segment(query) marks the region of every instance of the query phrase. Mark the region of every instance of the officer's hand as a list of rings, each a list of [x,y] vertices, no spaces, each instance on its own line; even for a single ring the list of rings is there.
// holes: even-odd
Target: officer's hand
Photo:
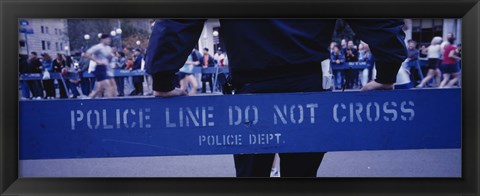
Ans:
[[[372,81],[366,84],[366,85],[362,87],[361,91],[378,90],[393,90],[394,85],[392,84],[382,84],[375,81]]]
[[[154,91],[154,96],[157,97],[167,97],[184,96],[188,94],[183,90],[179,89],[181,88],[176,88],[174,89],[173,90],[168,92],[164,92]]]

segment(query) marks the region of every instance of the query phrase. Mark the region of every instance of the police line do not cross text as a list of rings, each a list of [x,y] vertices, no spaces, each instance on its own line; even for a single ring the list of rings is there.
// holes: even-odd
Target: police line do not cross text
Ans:
[[[326,119],[338,124],[351,123],[372,123],[381,122],[412,121],[415,117],[415,102],[410,100],[403,101],[389,101],[381,102],[377,101],[365,102],[338,102],[327,108],[321,108],[318,103],[292,104],[272,104],[272,108],[266,111],[263,105],[263,111],[256,105],[247,105],[242,106],[234,105],[218,107],[212,106],[178,107],[166,107],[158,109],[162,114],[160,120],[158,115],[153,115],[153,107],[138,108],[104,109],[70,110],[71,130],[104,130],[151,129],[160,130],[164,129],[193,128],[199,127],[216,129],[219,121],[225,124],[233,130],[239,126],[254,126],[266,119],[274,125],[295,126],[319,124],[318,115],[329,111],[331,119]],[[257,133],[244,133],[202,134],[198,135],[197,146],[220,146],[243,145],[268,145],[283,144],[282,133],[270,130],[264,130]]]

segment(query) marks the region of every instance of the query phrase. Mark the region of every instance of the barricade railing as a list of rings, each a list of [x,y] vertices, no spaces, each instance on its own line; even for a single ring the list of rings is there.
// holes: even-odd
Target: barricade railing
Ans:
[[[245,153],[314,152],[375,150],[461,148],[461,89],[437,89],[403,90],[337,93],[333,92],[261,94],[160,98],[144,97],[130,98],[55,100],[29,100],[19,102],[19,155],[21,160],[35,159],[92,158],[182,155],[238,154]],[[431,107],[439,104],[443,107]]]
[[[348,62],[340,64],[331,63],[332,69],[336,70],[345,69],[362,69],[367,68],[371,65],[365,62]],[[194,67],[192,73],[215,74],[224,73],[228,75],[229,71],[228,67],[207,67],[209,68]],[[143,76],[148,75],[145,70],[122,70],[116,69],[112,72],[114,77],[124,77]],[[80,79],[80,72],[75,71],[69,72],[65,75],[62,76],[59,72],[50,72],[50,79],[62,79],[62,77],[65,79]],[[20,74],[19,80],[43,80],[43,73],[27,73],[25,74]],[[83,72],[82,77],[86,78],[90,78],[94,77],[93,73]]]
[[[331,62],[330,64],[332,68],[332,70],[337,70],[354,69],[364,69],[369,67],[370,65],[369,63],[365,62],[347,62],[339,64],[338,64]]]

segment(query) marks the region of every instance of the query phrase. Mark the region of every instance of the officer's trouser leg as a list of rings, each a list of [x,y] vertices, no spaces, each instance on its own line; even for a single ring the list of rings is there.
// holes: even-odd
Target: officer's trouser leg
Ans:
[[[275,154],[238,154],[234,156],[236,175],[238,177],[270,177],[270,174]]]
[[[317,177],[317,171],[324,156],[325,152],[316,152],[314,153],[279,153],[280,159],[280,177]]]

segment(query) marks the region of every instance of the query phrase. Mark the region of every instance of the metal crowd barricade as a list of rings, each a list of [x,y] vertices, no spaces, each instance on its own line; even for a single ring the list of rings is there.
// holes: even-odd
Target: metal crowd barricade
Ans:
[[[337,70],[354,69],[364,69],[369,67],[371,65],[366,62],[347,62],[339,64],[338,64],[331,62],[330,64],[333,70]]]
[[[63,82],[63,87],[66,91],[69,96],[70,94],[68,90],[68,87],[65,81],[67,79],[73,79],[78,80],[82,77],[87,78],[92,78],[95,76],[91,73],[83,72],[81,77],[76,71],[72,71],[74,72],[69,72],[65,75],[59,74],[61,73],[50,72],[50,79],[59,79]],[[218,75],[222,73],[227,74],[229,73],[229,67],[214,67],[202,68],[197,66],[193,68],[193,73],[212,74],[214,77],[213,82],[213,86],[216,87],[218,82]],[[371,65],[365,62],[349,62],[340,64],[331,63],[332,70],[357,69],[362,69],[367,68]],[[123,77],[144,76],[148,75],[145,70],[119,70],[115,69],[113,73],[114,77]],[[27,74],[22,74],[19,76],[19,80],[43,80],[43,74],[39,73],[29,73]]]
[[[20,81],[24,80],[28,81],[29,80],[44,80],[43,78],[43,74],[41,73],[25,73],[27,74],[22,74],[18,77]],[[70,96],[70,91],[69,93],[67,85],[65,81],[66,77],[64,77],[61,73],[55,72],[50,72],[49,75],[50,75],[50,79],[47,80],[56,80],[60,79],[61,80],[66,93],[67,93],[67,96]],[[67,75],[67,79],[69,79],[68,77]]]

